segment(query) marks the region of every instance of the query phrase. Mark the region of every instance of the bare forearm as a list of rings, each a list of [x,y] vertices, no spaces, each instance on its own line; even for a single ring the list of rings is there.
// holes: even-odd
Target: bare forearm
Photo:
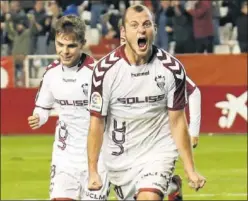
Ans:
[[[100,152],[103,140],[104,126],[104,121],[100,119],[95,119],[98,117],[91,117],[91,121],[89,130],[88,141],[87,140],[88,163],[89,173],[97,172],[97,165]]]
[[[180,156],[181,157],[184,164],[184,168],[186,172],[190,172],[194,171],[194,164],[192,151],[190,139],[190,134],[189,136],[185,115],[182,115],[181,119],[179,119],[175,122],[171,122],[171,126],[172,134],[179,152]]]

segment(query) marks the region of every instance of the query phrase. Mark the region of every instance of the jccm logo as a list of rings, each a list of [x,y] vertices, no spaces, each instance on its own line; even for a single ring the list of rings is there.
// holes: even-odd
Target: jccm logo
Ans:
[[[222,111],[222,115],[219,119],[219,126],[222,128],[231,128],[233,124],[235,121],[237,115],[240,115],[246,122],[247,120],[247,104],[246,106],[247,100],[247,91],[241,95],[238,97],[237,97],[232,94],[226,94],[226,97],[227,101],[216,102],[215,107],[220,108]]]
[[[88,100],[61,100],[55,99],[55,102],[61,105],[62,106],[87,106],[88,104]]]

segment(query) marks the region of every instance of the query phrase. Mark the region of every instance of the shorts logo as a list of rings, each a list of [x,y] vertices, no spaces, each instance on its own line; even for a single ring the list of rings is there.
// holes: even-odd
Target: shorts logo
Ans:
[[[91,96],[91,101],[90,108],[95,111],[100,112],[102,108],[102,99],[101,95],[97,92],[93,92]]]
[[[157,77],[156,75],[155,81],[157,82],[157,86],[159,87],[161,91],[164,91],[165,81],[165,76],[158,75]]]

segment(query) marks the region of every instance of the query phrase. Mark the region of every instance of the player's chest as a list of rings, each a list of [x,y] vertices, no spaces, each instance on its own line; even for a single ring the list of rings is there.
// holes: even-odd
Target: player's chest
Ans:
[[[53,94],[55,99],[75,100],[87,99],[88,97],[88,91],[90,76],[85,75],[78,73],[62,73],[60,74],[59,74],[51,81],[50,88]]]
[[[167,96],[166,81],[166,77],[164,74],[163,70],[157,69],[147,68],[139,70],[128,69],[122,73],[118,73],[117,77],[115,81],[112,93],[112,100],[117,103],[127,104],[136,104],[140,105],[150,103],[159,103],[164,104]]]

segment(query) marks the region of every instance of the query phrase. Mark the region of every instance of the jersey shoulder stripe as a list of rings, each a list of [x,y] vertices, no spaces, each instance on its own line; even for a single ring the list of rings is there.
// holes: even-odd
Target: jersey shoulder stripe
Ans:
[[[81,64],[79,64],[79,69],[76,71],[80,71],[82,68],[86,67],[92,71],[93,71],[94,67],[96,63],[94,58],[91,56],[86,54],[82,54],[84,55],[83,60]]]
[[[92,81],[93,83],[93,87],[97,88],[102,86],[103,79],[107,71],[112,67],[121,59],[119,47],[104,57],[99,61],[98,62],[95,67],[93,72],[93,76]]]
[[[47,73],[47,72],[51,70],[51,69],[55,69],[54,68],[59,66],[60,65],[60,61],[59,60],[55,60],[47,66],[46,69],[45,73],[43,74],[43,78]]]
[[[158,49],[157,52],[157,57],[161,62],[165,68],[169,69],[177,79],[184,79],[185,75],[184,68],[180,61],[167,52],[161,49]]]

